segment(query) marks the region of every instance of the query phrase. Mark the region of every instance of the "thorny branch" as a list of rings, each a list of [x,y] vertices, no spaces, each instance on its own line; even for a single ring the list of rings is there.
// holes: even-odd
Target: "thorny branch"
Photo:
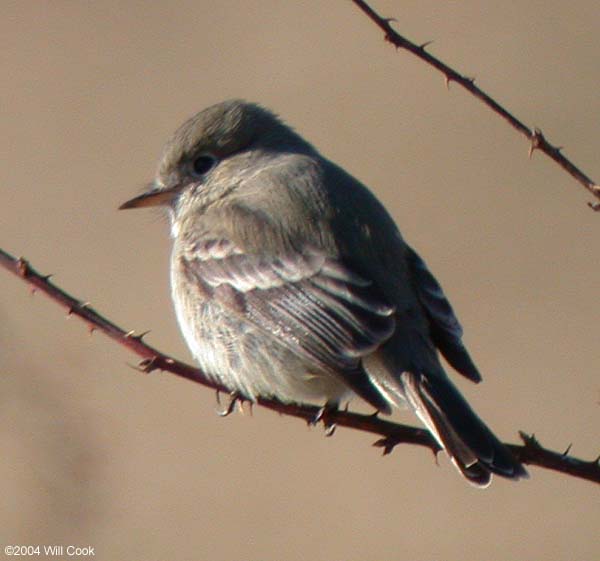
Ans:
[[[476,85],[473,78],[462,75],[439,59],[427,52],[426,48],[430,43],[417,44],[412,42],[395,31],[391,25],[393,18],[383,18],[372,9],[367,2],[360,0],[352,0],[385,34],[385,39],[397,48],[405,49],[435,68],[444,75],[447,86],[451,82],[456,82],[508,122],[515,129],[526,137],[530,141],[529,152],[529,158],[536,149],[545,154],[553,160],[590,192],[599,201],[587,203],[593,210],[600,211],[600,186],[564,156],[560,148],[548,142],[539,128],[530,129],[485,92]]]
[[[221,392],[228,393],[226,388],[208,379],[202,371],[168,356],[143,342],[143,334],[138,335],[124,330],[94,310],[90,305],[75,298],[50,281],[50,275],[41,275],[23,258],[16,258],[0,249],[0,264],[32,286],[33,291],[39,290],[66,308],[69,315],[75,315],[86,323],[91,331],[100,330],[117,342],[144,358],[139,366],[141,371],[163,370]],[[333,427],[342,426],[374,434],[380,437],[373,445],[382,448],[385,455],[401,442],[427,447],[436,454],[440,448],[426,430],[384,420],[375,415],[367,415],[344,411],[324,411],[317,406],[298,404],[284,404],[274,399],[260,398],[256,402],[263,407],[313,423],[318,419],[332,432]],[[542,447],[533,435],[520,432],[522,445],[507,444],[514,455],[522,462],[594,482],[600,484],[600,457],[590,461],[585,461],[569,455],[569,448],[563,453],[558,453]],[[230,412],[238,397],[234,396],[226,412]]]

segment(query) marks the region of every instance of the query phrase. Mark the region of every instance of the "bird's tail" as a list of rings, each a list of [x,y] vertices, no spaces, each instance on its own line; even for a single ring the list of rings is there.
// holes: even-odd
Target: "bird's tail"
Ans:
[[[522,464],[515,460],[509,451],[496,437],[471,408],[461,394],[444,375],[430,379],[424,375],[405,372],[400,375],[406,399],[421,420],[448,454],[456,467],[469,482],[482,488],[490,484],[493,473],[511,479],[527,478],[528,475]]]

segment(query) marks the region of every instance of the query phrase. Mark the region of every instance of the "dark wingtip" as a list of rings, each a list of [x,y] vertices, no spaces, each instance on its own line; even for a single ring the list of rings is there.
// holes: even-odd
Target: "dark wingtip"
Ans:
[[[432,335],[434,342],[444,357],[453,368],[462,375],[472,381],[478,383],[482,381],[482,377],[478,369],[473,361],[464,345],[459,341],[446,338],[439,332],[433,331]]]

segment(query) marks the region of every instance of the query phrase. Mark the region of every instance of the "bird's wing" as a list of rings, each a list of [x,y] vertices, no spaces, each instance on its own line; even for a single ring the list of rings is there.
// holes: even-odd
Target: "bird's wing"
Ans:
[[[481,381],[481,376],[462,341],[463,330],[454,312],[441,287],[424,262],[414,250],[407,246],[407,258],[411,274],[419,300],[429,319],[431,336],[436,346],[452,367],[465,376],[475,382]]]
[[[183,272],[204,294],[276,338],[280,343],[307,360],[307,364],[343,377],[350,387],[380,409],[389,408],[380,396],[368,394],[377,390],[361,387],[369,381],[361,366],[361,358],[370,353],[390,337],[394,329],[394,308],[386,303],[375,291],[371,283],[354,273],[338,261],[312,249],[301,252],[287,252],[280,256],[246,253],[227,239],[206,239],[190,244],[181,256]]]

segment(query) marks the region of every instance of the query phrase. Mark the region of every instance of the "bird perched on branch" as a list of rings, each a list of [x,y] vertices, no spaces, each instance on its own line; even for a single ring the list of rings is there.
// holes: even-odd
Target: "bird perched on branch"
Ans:
[[[331,408],[357,395],[383,414],[408,404],[447,453],[456,467],[473,484],[486,487],[494,473],[512,480],[527,476],[526,471],[469,406],[445,373],[438,352],[460,373],[476,383],[482,379],[461,339],[463,331],[442,289],[419,255],[405,242],[388,212],[365,186],[329,160],[270,111],[256,104],[232,99],[207,108],[184,123],[165,146],[156,177],[147,192],[123,204],[121,209],[162,205],[169,210],[173,243],[171,266],[172,295],[179,324],[188,345],[204,373],[244,398],[273,397],[285,402],[318,403]]]

